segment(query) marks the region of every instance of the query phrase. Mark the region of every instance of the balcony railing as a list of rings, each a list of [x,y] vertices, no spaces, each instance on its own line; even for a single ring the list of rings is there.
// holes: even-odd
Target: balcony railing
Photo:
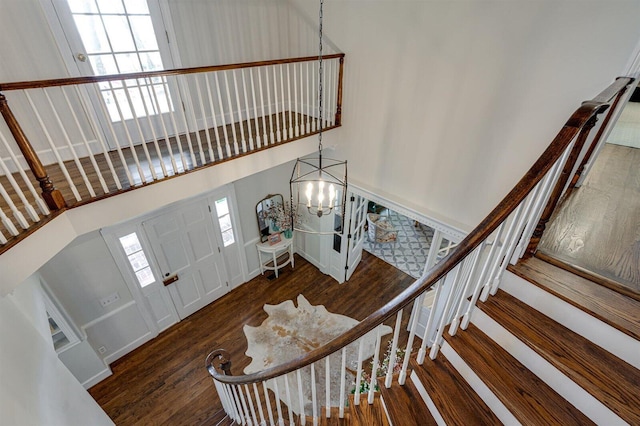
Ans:
[[[0,122],[0,252],[16,243],[26,233],[59,211],[262,150],[314,134],[318,131],[318,57],[303,57],[268,61],[116,75],[0,84],[0,110],[5,120]],[[324,55],[323,87],[326,110],[323,127],[327,130],[341,125],[341,107],[344,54]]]

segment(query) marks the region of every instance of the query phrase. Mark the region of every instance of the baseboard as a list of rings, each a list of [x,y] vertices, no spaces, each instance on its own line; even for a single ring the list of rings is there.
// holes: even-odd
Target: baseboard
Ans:
[[[100,372],[89,379],[82,383],[82,386],[86,389],[88,389],[94,386],[100,382],[113,374],[110,368],[107,366],[105,369]]]

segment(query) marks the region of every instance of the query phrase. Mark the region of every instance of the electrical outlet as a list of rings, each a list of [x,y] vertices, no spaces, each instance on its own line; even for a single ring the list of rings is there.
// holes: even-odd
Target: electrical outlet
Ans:
[[[98,352],[101,354],[107,353],[106,352],[107,350],[105,346],[102,346],[98,348]]]
[[[105,307],[121,299],[117,292],[114,293],[99,300],[101,304],[104,308]]]

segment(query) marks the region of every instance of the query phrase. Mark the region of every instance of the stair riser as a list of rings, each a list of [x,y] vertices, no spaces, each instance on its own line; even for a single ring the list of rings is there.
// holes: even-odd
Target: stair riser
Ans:
[[[441,352],[456,369],[459,373],[482,399],[485,403],[504,425],[522,425],[475,373],[472,369],[455,351],[445,340],[441,348]]]
[[[581,387],[579,386],[513,335],[481,310],[476,308],[472,317],[472,322],[515,358],[545,382],[565,399],[597,423],[611,425],[625,423],[619,417]]]
[[[528,304],[540,312],[558,322],[578,334],[590,340],[619,358],[640,369],[640,342],[582,311],[508,271],[503,276],[500,288],[515,297]]]

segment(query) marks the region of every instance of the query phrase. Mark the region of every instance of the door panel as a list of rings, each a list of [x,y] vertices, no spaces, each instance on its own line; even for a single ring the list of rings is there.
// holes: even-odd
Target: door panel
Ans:
[[[173,301],[181,319],[195,312],[228,292],[228,288],[224,260],[219,249],[219,244],[206,200],[199,200],[172,209],[160,216],[142,223],[163,277],[178,275],[178,280],[168,286]]]

